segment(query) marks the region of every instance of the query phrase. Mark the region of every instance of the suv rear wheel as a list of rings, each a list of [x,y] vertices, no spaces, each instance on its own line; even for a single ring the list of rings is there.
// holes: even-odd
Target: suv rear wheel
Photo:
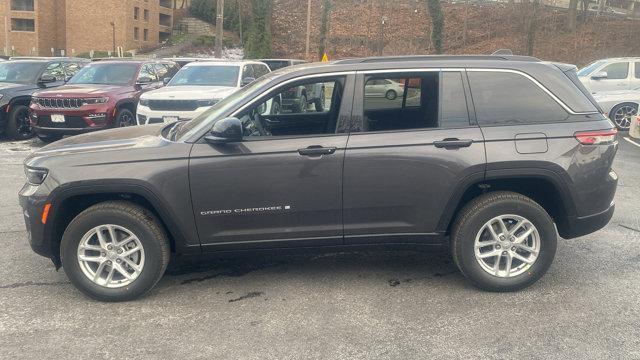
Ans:
[[[167,235],[155,216],[148,210],[134,204],[122,201],[109,201],[92,206],[81,213],[71,221],[64,233],[61,246],[61,256],[65,272],[73,284],[85,294],[95,299],[103,301],[125,301],[135,299],[150,290],[161,279],[169,260],[169,247]]]
[[[8,117],[8,121],[6,125],[7,137],[18,140],[24,140],[33,137],[33,130],[30,124],[29,115],[29,110],[27,106],[21,105],[13,105],[9,113]]]
[[[455,262],[459,269],[473,284],[482,289],[490,291],[515,291],[531,285],[544,275],[552,263],[556,251],[557,237],[553,221],[544,209],[534,201],[520,194],[509,192],[493,192],[481,196],[473,200],[463,208],[454,225],[451,238],[452,254]]]

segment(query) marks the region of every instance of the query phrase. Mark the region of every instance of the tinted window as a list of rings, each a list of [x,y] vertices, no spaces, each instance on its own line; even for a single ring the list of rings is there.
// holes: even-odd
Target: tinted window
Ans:
[[[259,78],[269,73],[269,71],[268,67],[264,65],[263,65],[258,64],[254,65],[254,72],[256,76],[256,78]]]
[[[286,67],[290,65],[290,63],[289,61],[281,60],[273,60],[271,61],[264,61],[269,67],[271,70],[272,71],[273,71]]]
[[[34,82],[39,75],[45,65],[40,62],[16,62],[10,61],[8,62],[0,63],[0,82],[17,83],[29,83]]]
[[[442,72],[442,79],[441,104],[441,127],[450,128],[469,126],[468,112],[466,98],[462,78],[462,74],[458,72]]]
[[[95,63],[84,67],[68,82],[71,84],[100,84],[125,85],[133,82],[138,69],[138,65],[134,63]]]
[[[249,108],[241,113],[239,117],[243,123],[245,136],[250,137],[281,136],[293,136],[327,134],[336,134],[338,115],[342,99],[344,78],[340,77],[333,80],[313,81],[302,82],[276,90],[277,94]],[[284,96],[290,93],[297,93],[301,89],[313,89],[320,89],[319,93],[324,94],[318,99],[320,106],[305,106],[301,107],[297,104],[298,98]]]
[[[242,77],[243,79],[248,78],[256,78],[254,71],[254,69],[252,65],[245,65],[243,68],[243,72]]]
[[[617,63],[611,64],[605,67],[601,71],[607,72],[607,79],[627,79],[629,71],[629,62],[621,62]]]
[[[538,123],[561,121],[566,119],[568,115],[563,108],[537,85],[522,75],[513,73],[487,72],[468,72],[472,96],[475,107],[478,122],[482,125],[498,125]]]
[[[636,62],[635,65],[635,78],[640,79],[640,62]]]
[[[65,74],[64,69],[62,63],[58,62],[57,62],[49,64],[46,68],[43,74],[44,75],[50,75],[55,77],[57,81],[64,81],[65,79]]]
[[[397,75],[377,75],[373,77],[369,77],[365,83],[363,105],[364,114],[362,123],[354,125],[356,131],[382,131],[429,128],[437,127],[438,121],[438,86],[439,80],[437,71],[403,77]]]
[[[81,69],[82,65],[78,63],[65,63],[64,66],[65,73],[67,77],[71,77],[74,75]]]
[[[166,66],[163,64],[158,63],[153,65],[156,73],[159,80],[163,80],[167,75],[168,70]]]
[[[153,67],[151,64],[147,64],[143,65],[138,76],[138,80],[147,77],[145,78],[150,78],[152,82],[158,81],[158,79]]]

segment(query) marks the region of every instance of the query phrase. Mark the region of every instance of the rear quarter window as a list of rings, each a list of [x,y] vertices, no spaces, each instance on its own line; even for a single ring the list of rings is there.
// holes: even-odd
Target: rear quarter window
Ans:
[[[568,118],[568,113],[551,97],[536,84],[521,74],[506,72],[487,71],[477,72],[470,71],[468,74],[477,120],[480,125],[511,125],[544,123],[564,121]]]

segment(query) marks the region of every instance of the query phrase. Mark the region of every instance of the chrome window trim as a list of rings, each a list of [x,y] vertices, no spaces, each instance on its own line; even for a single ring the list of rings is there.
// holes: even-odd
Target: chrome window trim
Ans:
[[[523,72],[518,70],[506,69],[496,69],[474,68],[469,68],[465,70],[468,72],[491,72],[512,73],[520,75],[526,78],[532,82],[536,85],[554,100],[571,115],[578,115],[597,114],[597,111],[583,112],[577,112],[573,110],[554,94],[541,83],[531,76]],[[473,89],[471,89],[472,93],[473,95]]]
[[[261,100],[265,98],[264,94],[269,94],[274,89],[286,85],[290,83],[296,82],[308,79],[328,77],[338,76],[342,76],[355,75],[357,71],[342,71],[344,72],[339,72],[323,73],[313,74],[297,77],[278,83],[272,86],[261,94],[260,94],[232,113],[229,117],[236,117],[240,113],[250,106]]]

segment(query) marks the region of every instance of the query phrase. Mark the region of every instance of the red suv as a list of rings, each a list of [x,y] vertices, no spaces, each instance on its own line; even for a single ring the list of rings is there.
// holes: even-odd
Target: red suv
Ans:
[[[69,80],[66,85],[50,90],[45,90],[34,93],[30,106],[30,118],[32,127],[39,138],[46,142],[56,141],[64,135],[71,135],[109,128],[136,125],[135,113],[139,97],[144,92],[162,87],[166,78],[170,78],[178,71],[178,65],[171,61],[110,60],[93,63],[85,67]]]

